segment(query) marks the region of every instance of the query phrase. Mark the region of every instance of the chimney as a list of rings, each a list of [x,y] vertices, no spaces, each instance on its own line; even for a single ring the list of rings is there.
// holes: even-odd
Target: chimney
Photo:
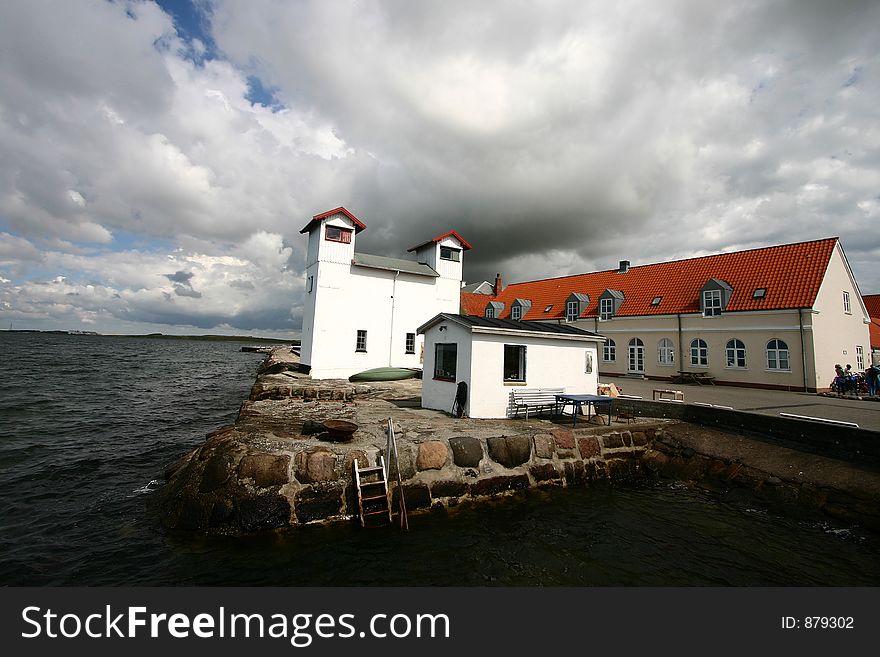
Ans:
[[[619,262],[619,266],[618,273],[627,273],[629,269],[630,265],[630,261],[626,260],[622,260],[620,261]]]
[[[503,289],[502,278],[500,273],[496,273],[495,281],[493,289],[493,292],[495,296],[499,295]]]

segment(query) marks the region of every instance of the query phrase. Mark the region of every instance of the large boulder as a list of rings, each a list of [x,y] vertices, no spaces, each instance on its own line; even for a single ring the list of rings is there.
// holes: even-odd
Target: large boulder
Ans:
[[[508,468],[512,468],[521,465],[529,460],[531,456],[531,440],[529,435],[518,435],[516,436],[510,436],[492,437],[487,439],[488,450],[491,458],[495,461]]]

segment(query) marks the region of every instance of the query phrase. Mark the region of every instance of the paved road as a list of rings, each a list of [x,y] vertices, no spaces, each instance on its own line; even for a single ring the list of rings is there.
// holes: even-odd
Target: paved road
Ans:
[[[856,423],[862,428],[880,430],[880,400],[864,400],[826,397],[815,394],[723,386],[701,386],[693,384],[672,384],[668,382],[611,377],[599,378],[602,383],[612,383],[623,388],[623,393],[641,396],[646,399],[652,399],[652,390],[657,389],[670,389],[679,390],[683,393],[685,402],[700,402],[728,406],[738,410],[777,416],[780,412]]]

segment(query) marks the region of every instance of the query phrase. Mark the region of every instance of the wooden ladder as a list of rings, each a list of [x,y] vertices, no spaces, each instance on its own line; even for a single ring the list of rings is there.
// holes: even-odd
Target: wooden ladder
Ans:
[[[382,456],[377,455],[377,466],[364,468],[359,467],[357,459],[353,460],[354,477],[358,499],[359,515],[362,527],[377,527],[390,525],[392,521],[391,504],[384,460]]]

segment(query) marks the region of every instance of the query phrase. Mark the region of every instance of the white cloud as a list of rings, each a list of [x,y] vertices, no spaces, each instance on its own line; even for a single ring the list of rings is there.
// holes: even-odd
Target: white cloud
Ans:
[[[218,2],[210,3],[211,39],[183,42],[170,18],[151,2],[83,3],[0,3],[0,263],[4,307],[46,323],[76,320],[120,326],[160,325],[296,327],[305,242],[297,231],[314,212],[345,204],[368,224],[358,248],[396,256],[418,240],[454,227],[475,244],[466,264],[468,279],[489,278],[501,270],[507,282],[614,266],[620,258],[636,264],[717,251],[840,234],[865,293],[880,290],[877,272],[880,133],[875,117],[880,95],[880,53],[871,27],[880,19],[877,3],[752,2],[720,9],[698,1],[608,3],[559,0],[538,5],[485,2]],[[268,107],[248,101],[248,76],[256,75],[281,104]],[[179,271],[193,274],[186,285],[166,277]],[[64,283],[41,284],[61,274]]]

